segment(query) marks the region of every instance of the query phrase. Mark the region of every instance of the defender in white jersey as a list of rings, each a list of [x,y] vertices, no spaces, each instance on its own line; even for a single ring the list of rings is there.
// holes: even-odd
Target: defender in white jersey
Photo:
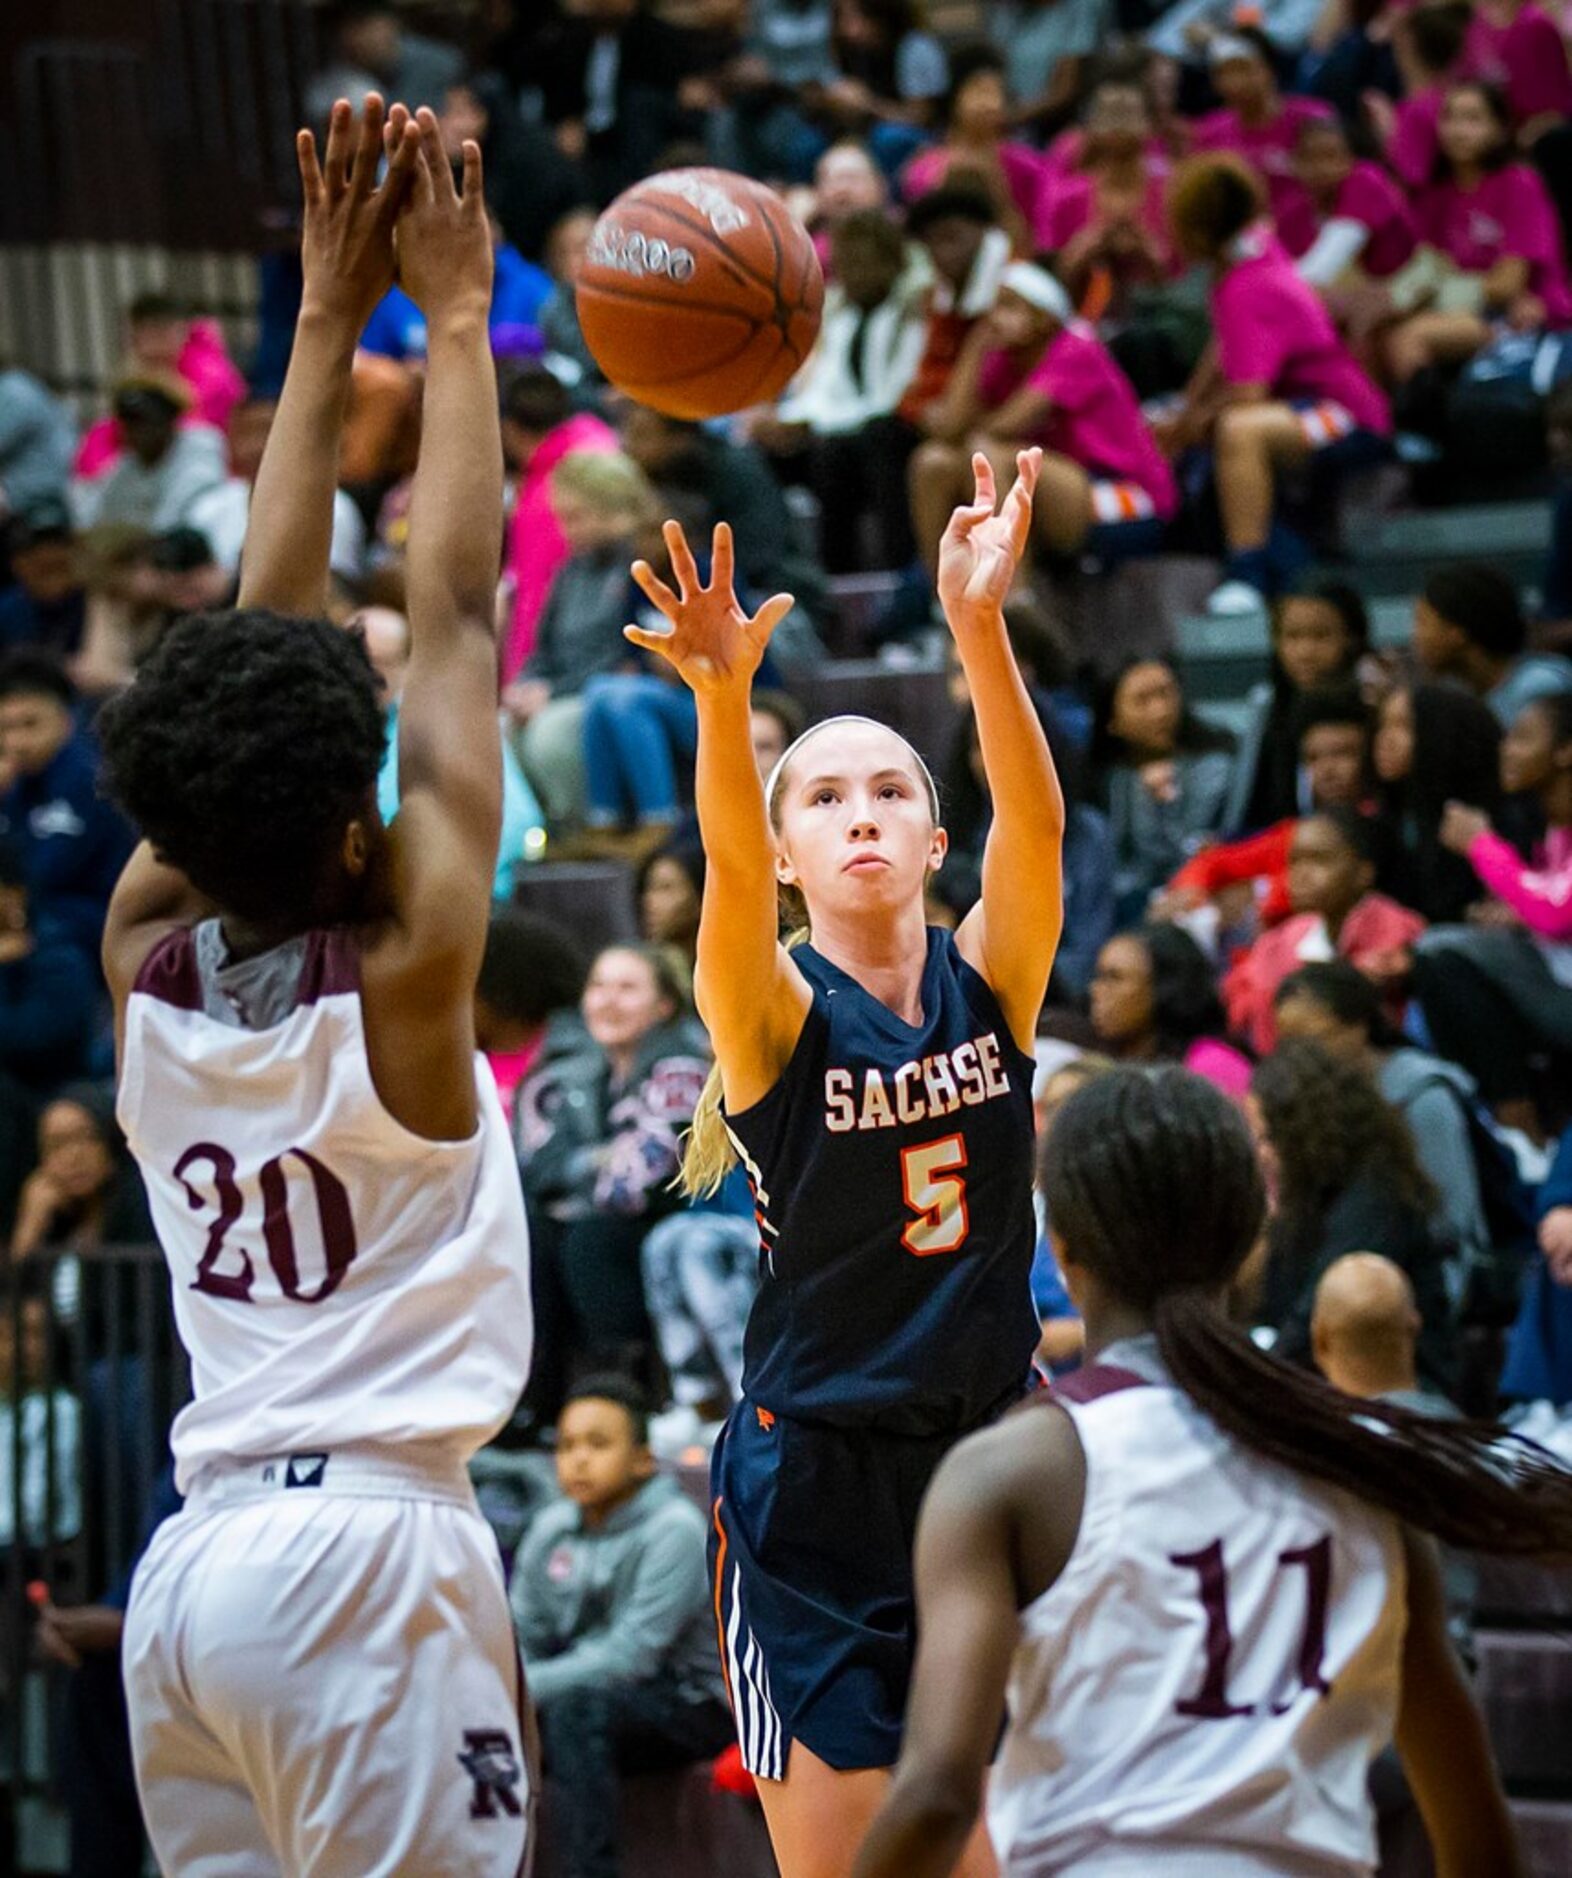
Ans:
[[[888,1802],[864,1845],[855,1878],[943,1878],[977,1815],[1006,1704],[1009,1718],[987,1788],[989,1826],[1005,1878],[1369,1878],[1377,1860],[1368,1764],[1393,1737],[1432,1840],[1439,1878],[1511,1878],[1522,1869],[1481,1721],[1451,1650],[1436,1564],[1416,1525],[1456,1544],[1520,1553],[1564,1554],[1572,1543],[1572,1476],[1541,1450],[1488,1425],[1432,1422],[1389,1404],[1353,1399],[1263,1353],[1225,1321],[1224,1304],[1264,1220],[1263,1186],[1244,1119],[1212,1086],[1180,1070],[1116,1070],[1085,1087],[1059,1112],[1048,1144],[1045,1187],[1055,1251],[1088,1330],[1089,1367],[958,1448],[937,1474],[918,1527],[917,1581],[920,1642],[903,1755]]]
[[[335,107],[323,164],[302,132],[304,298],[287,379],[255,491],[238,610],[179,622],[103,720],[109,785],[147,837],[115,893],[104,952],[118,1019],[121,1118],[150,1195],[195,1387],[172,1438],[186,1508],[159,1530],[134,1581],[123,1653],[139,1788],[161,1869],[182,1878],[501,1878],[524,1868],[533,1791],[522,1684],[496,1545],[468,1486],[467,1459],[508,1417],[527,1379],[531,1343],[527,1235],[517,1172],[495,1088],[474,1047],[472,1000],[486,929],[502,799],[492,609],[503,515],[496,384],[485,333],[492,259],[474,144],[458,191],[433,118],[370,97],[357,128],[347,103]],[[375,810],[385,714],[363,642],[323,618],[339,437],[355,341],[393,274],[395,235],[402,281],[428,319],[430,361],[406,563],[413,649],[400,720],[401,813],[384,829]]]

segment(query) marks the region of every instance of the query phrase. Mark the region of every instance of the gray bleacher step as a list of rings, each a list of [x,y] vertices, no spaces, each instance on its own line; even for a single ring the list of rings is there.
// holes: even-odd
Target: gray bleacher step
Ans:
[[[588,953],[639,937],[632,868],[622,861],[542,861],[516,870],[513,904],[573,931]]]
[[[1530,1878],[1566,1878],[1572,1871],[1572,1802],[1515,1798],[1510,1801],[1510,1811],[1517,1831],[1525,1869]]]
[[[1372,514],[1347,531],[1342,545],[1350,561],[1359,567],[1382,562],[1476,558],[1494,561],[1504,556],[1541,555],[1549,540],[1550,505],[1541,499],[1476,505],[1433,510],[1410,510]]]
[[[1572,1629],[1572,1568],[1548,1566],[1537,1561],[1478,1554],[1475,1561],[1478,1575],[1475,1608],[1480,1625],[1499,1625],[1507,1628],[1557,1624]]]
[[[1572,1798],[1572,1758],[1567,1751],[1572,1730],[1572,1638],[1560,1631],[1482,1630],[1477,1633],[1477,1690],[1502,1777],[1508,1787],[1534,1795]]]

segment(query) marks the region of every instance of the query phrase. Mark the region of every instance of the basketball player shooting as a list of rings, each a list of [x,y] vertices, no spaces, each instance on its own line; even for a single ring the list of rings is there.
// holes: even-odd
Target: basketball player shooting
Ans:
[[[520,1718],[523,1695],[495,1540],[475,1507],[465,1463],[510,1413],[527,1377],[531,1342],[526,1224],[506,1123],[471,1029],[502,807],[493,606],[502,524],[502,455],[487,323],[492,267],[477,146],[467,143],[458,189],[429,110],[415,118],[370,96],[359,121],[339,102],[320,164],[311,133],[301,132],[304,296],[286,383],[255,491],[238,609],[180,621],[102,720],[110,787],[147,836],[115,892],[105,942],[120,1062],[119,1116],[146,1182],[195,1388],[172,1436],[185,1509],[161,1528],[137,1573],[123,1660],[140,1792],[160,1868],[185,1878],[380,1878],[514,1873],[523,1867],[530,1799]],[[400,814],[386,829],[375,807],[385,714],[362,640],[322,619],[341,424],[357,337],[395,273],[426,316],[430,359],[406,564],[413,645],[400,726]]]

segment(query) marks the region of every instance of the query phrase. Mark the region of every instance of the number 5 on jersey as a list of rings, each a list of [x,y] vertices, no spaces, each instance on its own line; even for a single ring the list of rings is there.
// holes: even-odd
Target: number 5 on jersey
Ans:
[[[969,1229],[965,1181],[961,1172],[969,1163],[964,1138],[957,1133],[926,1144],[904,1148],[901,1158],[904,1201],[914,1216],[903,1229],[902,1244],[914,1256],[925,1257],[955,1252],[965,1242]]]

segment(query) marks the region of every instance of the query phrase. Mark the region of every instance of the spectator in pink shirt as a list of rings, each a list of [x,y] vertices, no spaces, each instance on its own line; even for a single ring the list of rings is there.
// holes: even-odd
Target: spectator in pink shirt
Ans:
[[[1003,480],[1013,479],[1016,450],[1038,443],[1045,448],[1035,512],[1039,538],[1053,552],[1074,553],[1089,547],[1104,557],[1149,552],[1159,546],[1178,499],[1172,471],[1155,444],[1130,383],[1089,325],[1073,318],[1065,290],[1047,270],[1017,261],[1005,269],[993,314],[969,337],[946,396],[945,441],[932,440],[918,448],[911,474],[914,526],[920,550],[932,557],[958,493],[969,486],[973,448],[989,454]]]
[[[222,333],[214,321],[186,319],[169,296],[154,291],[136,297],[126,309],[130,368],[174,372],[189,385],[193,399],[181,422],[186,425],[204,424],[226,434],[231,414],[247,393],[245,379],[228,355]],[[73,469],[73,476],[90,481],[105,473],[124,451],[126,441],[118,421],[110,414],[97,421],[84,433]]]
[[[534,648],[536,625],[551,582],[571,553],[549,499],[550,474],[567,455],[577,452],[614,453],[621,448],[616,432],[593,414],[573,414],[567,391],[546,367],[535,365],[520,368],[504,391],[502,433],[509,464],[518,476],[517,491],[508,531],[504,574],[512,589],[512,603],[503,647],[502,682],[511,684]]]
[[[1392,48],[1401,79],[1403,96],[1396,102],[1381,92],[1365,92],[1362,101],[1366,116],[1390,168],[1408,190],[1417,191],[1429,183],[1438,150],[1438,121],[1447,86],[1458,74],[1473,12],[1465,0],[1437,0],[1433,3],[1394,11],[1391,29]]]
[[[1041,188],[1042,156],[1034,147],[1005,140],[1009,109],[1003,56],[990,47],[981,45],[954,53],[950,61],[951,80],[945,106],[945,134],[943,143],[918,153],[904,168],[899,182],[904,201],[910,203],[951,181],[975,180],[987,187],[1002,223],[1021,244],[1031,226]]]
[[[831,145],[816,164],[810,200],[802,205],[827,282],[832,278],[831,242],[835,228],[849,216],[864,210],[883,210],[889,205],[890,189],[887,179],[863,142],[851,137]]]
[[[1104,80],[1093,93],[1085,115],[1085,137],[1075,170],[1045,172],[1034,227],[1037,250],[1055,256],[1055,272],[1065,281],[1077,306],[1088,307],[1088,294],[1103,302],[1114,300],[1131,285],[1165,279],[1177,270],[1168,224],[1165,193],[1173,168],[1165,155],[1152,155],[1152,123],[1143,90],[1131,79]]]
[[[1386,401],[1343,343],[1317,294],[1300,276],[1263,217],[1264,193],[1259,180],[1237,156],[1192,157],[1179,171],[1169,202],[1175,237],[1183,254],[1213,270],[1210,298],[1214,340],[1186,391],[1184,405],[1164,426],[1171,448],[1209,444],[1214,454],[1217,495],[1228,556],[1228,578],[1209,603],[1217,615],[1253,611],[1282,584],[1304,552],[1274,517],[1278,481],[1284,469],[1313,460],[1319,469],[1336,473],[1374,460],[1383,454],[1392,423]]]
[[[1440,148],[1432,182],[1419,198],[1417,216],[1422,239],[1447,260],[1464,282],[1453,282],[1451,298],[1470,282],[1473,304],[1464,309],[1451,306],[1416,313],[1389,331],[1385,342],[1387,370],[1399,385],[1427,366],[1465,363],[1491,341],[1494,320],[1503,319],[1516,331],[1572,326],[1572,295],[1558,216],[1537,171],[1514,158],[1510,120],[1501,93],[1477,81],[1462,81],[1448,90],[1439,124]]]
[[[1411,208],[1398,183],[1375,163],[1355,160],[1342,125],[1335,120],[1309,119],[1302,124],[1294,153],[1295,188],[1277,212],[1277,229],[1284,247],[1297,263],[1301,276],[1322,291],[1353,270],[1366,279],[1387,279],[1409,262],[1418,242]]]
[[[1530,0],[1481,0],[1475,8],[1463,50],[1462,72],[1502,90],[1517,128],[1520,147],[1529,148],[1544,131],[1572,117],[1572,68],[1561,32],[1549,15]]]
[[[1265,180],[1269,205],[1275,214],[1294,188],[1293,156],[1301,125],[1308,120],[1331,117],[1330,107],[1319,100],[1279,94],[1270,43],[1257,27],[1243,27],[1213,38],[1208,54],[1212,82],[1225,107],[1196,121],[1191,148],[1197,152],[1232,152],[1253,166]]]
[[[1413,980],[1437,1049],[1475,1075],[1481,1094],[1501,1122],[1542,1140],[1548,1133],[1539,1102],[1535,1064],[1551,1058],[1546,1088],[1554,1087],[1558,1069],[1563,1089],[1572,1046],[1572,694],[1536,698],[1518,713],[1501,745],[1501,782],[1506,793],[1537,798],[1547,831],[1530,861],[1494,830],[1482,810],[1449,803],[1441,827],[1441,841],[1468,859],[1497,903],[1497,917],[1488,924],[1437,928],[1416,947]]]

